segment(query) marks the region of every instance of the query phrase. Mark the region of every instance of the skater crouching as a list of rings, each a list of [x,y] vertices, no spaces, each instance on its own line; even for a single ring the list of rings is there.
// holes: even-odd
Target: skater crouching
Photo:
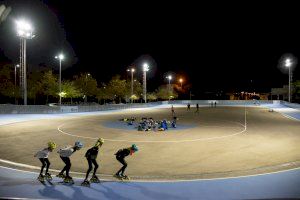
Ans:
[[[93,168],[92,164],[94,164],[94,168],[93,175],[90,181],[93,182],[100,182],[97,176],[96,177],[96,172],[98,168],[98,164],[96,160],[98,154],[99,148],[100,147],[103,145],[105,139],[99,138],[96,143],[92,148],[88,149],[85,155],[86,158],[88,162],[89,167],[86,174],[86,177],[83,183],[81,184],[84,185],[89,186],[90,184],[88,180],[88,178],[89,174]]]
[[[64,182],[72,182],[72,177],[70,177],[69,173],[71,166],[71,162],[69,157],[75,152],[83,147],[83,144],[79,141],[78,140],[72,148],[72,146],[68,146],[64,148],[57,151],[60,155],[60,157],[65,164],[65,166],[62,170],[57,176],[57,177],[64,178]],[[64,173],[66,170],[66,175],[64,175]]]
[[[120,149],[116,154],[115,152],[116,158],[123,166],[120,169],[114,176],[119,179],[129,179],[129,177],[124,174],[125,170],[127,167],[127,162],[125,161],[125,157],[129,156],[127,155],[132,155],[134,153],[138,151],[138,147],[134,144],[130,147],[128,148]]]
[[[56,144],[53,142],[48,142],[48,147],[43,149],[39,151],[33,156],[36,157],[40,160],[42,164],[40,173],[38,179],[38,180],[43,181],[44,181],[44,176],[45,177],[48,179],[52,179],[51,176],[50,172],[49,174],[48,172],[50,165],[49,159],[48,159],[50,152],[51,152],[56,148]],[[45,176],[44,175],[43,176],[43,171],[46,166]]]

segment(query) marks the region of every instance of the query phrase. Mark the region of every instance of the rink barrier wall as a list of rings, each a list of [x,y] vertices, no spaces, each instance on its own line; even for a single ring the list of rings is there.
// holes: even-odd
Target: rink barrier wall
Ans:
[[[298,109],[299,111],[300,107],[300,104],[295,103],[291,103],[284,101],[281,102],[281,103],[286,106],[291,108]]]
[[[60,107],[59,106],[37,105],[20,105],[4,104],[0,104],[0,114],[51,114],[66,113],[89,112],[101,111],[118,110],[134,108],[144,108],[157,106],[162,105],[186,105],[190,103],[192,107],[198,103],[201,106],[211,106],[211,102],[212,103],[216,102],[217,105],[222,106],[233,106],[252,105],[275,104],[282,104],[289,107],[293,108],[298,109],[300,108],[299,104],[284,102],[286,101],[270,100],[258,100],[260,101],[252,100],[175,100],[173,101],[163,101],[147,103],[140,103],[116,104],[96,105],[84,105],[70,106],[64,105]]]

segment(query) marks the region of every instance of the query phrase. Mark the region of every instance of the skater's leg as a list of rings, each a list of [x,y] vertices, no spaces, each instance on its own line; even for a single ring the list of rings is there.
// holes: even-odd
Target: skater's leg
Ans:
[[[71,166],[70,158],[68,157],[66,157],[66,177],[69,177],[69,173]]]
[[[43,170],[46,165],[45,159],[43,158],[39,158],[39,160],[40,160],[42,164],[40,172],[40,174],[43,174]]]
[[[121,170],[122,168],[121,175],[124,175],[125,170],[127,167],[127,163],[124,159],[123,162],[124,160],[123,167],[122,166]]]
[[[46,170],[45,174],[47,174],[50,166],[50,163],[48,158],[45,158],[46,166]]]
[[[92,161],[94,165],[94,169],[93,176],[97,175],[96,174],[96,172],[98,168],[98,164],[96,160],[97,159],[93,159]]]
[[[127,163],[123,157],[117,157],[118,161],[122,164],[123,164],[122,168],[119,170],[117,174],[125,175],[124,174],[125,170],[127,166]]]
[[[59,173],[62,174],[66,171],[67,167],[67,161],[66,157],[60,157],[65,164],[65,165],[61,172]]]
[[[92,163],[91,159],[87,158],[88,163],[89,167],[86,173],[86,177],[85,180],[87,180],[90,172],[92,169]]]
[[[115,174],[120,175],[121,171],[122,172],[124,173],[124,169],[123,171],[124,166],[125,164],[126,165],[125,169],[127,167],[127,163],[125,163],[125,161],[123,157],[118,157],[117,155],[116,159],[122,164],[123,164],[123,165],[120,169],[120,170]]]

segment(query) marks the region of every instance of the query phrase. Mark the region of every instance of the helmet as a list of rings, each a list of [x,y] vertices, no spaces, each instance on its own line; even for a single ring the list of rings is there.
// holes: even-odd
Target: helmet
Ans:
[[[52,149],[52,150],[56,148],[56,144],[54,142],[50,141],[49,143],[48,141],[48,148]]]
[[[100,146],[104,143],[104,139],[103,138],[99,138],[96,143],[95,146],[96,147]]]
[[[138,148],[136,144],[132,144],[131,149],[135,151],[135,152],[138,151]]]
[[[78,147],[80,150],[83,146],[83,143],[79,142],[81,141],[76,141],[75,143],[75,147]]]

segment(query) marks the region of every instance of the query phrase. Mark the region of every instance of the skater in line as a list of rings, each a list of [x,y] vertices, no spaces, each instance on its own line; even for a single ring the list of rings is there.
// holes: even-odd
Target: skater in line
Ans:
[[[216,104],[217,104],[215,100],[214,105],[215,109],[216,108]]]
[[[177,124],[177,120],[178,118],[177,117],[173,117],[173,121],[171,123],[172,128],[176,128],[177,127],[176,122]]]
[[[65,166],[62,170],[57,176],[57,177],[64,178],[64,182],[68,183],[69,182],[73,182],[72,177],[70,177],[69,173],[71,166],[71,162],[69,157],[75,152],[83,147],[83,145],[80,141],[76,141],[74,146],[68,146],[64,148],[57,151],[60,155],[60,157],[65,164]],[[64,173],[66,170],[66,175],[64,175]]]
[[[175,115],[175,111],[173,106],[173,104],[171,108],[172,116],[173,118]]]
[[[38,180],[43,181],[44,181],[45,176],[48,179],[52,179],[51,176],[50,172],[49,174],[48,172],[50,164],[48,157],[49,157],[50,152],[51,152],[56,148],[56,144],[53,142],[48,142],[48,147],[43,149],[43,150],[38,151],[34,156],[40,160],[42,164],[40,172],[38,179]],[[46,166],[45,175],[43,175],[43,171]]]
[[[92,164],[94,164],[94,168],[93,175],[90,181],[98,183],[100,182],[98,176],[97,178],[96,173],[98,168],[98,164],[96,160],[98,153],[99,149],[103,144],[105,139],[99,138],[96,143],[92,148],[88,149],[85,155],[86,159],[87,159],[89,168],[88,169],[86,173],[86,176],[84,182],[81,184],[89,186],[90,184],[90,182],[89,183],[88,179],[89,174],[93,168]]]
[[[127,162],[125,161],[125,157],[129,156],[127,155],[132,155],[134,153],[138,151],[138,147],[134,144],[130,147],[128,148],[120,149],[116,154],[115,152],[116,158],[123,166],[120,169],[114,176],[119,179],[129,179],[129,177],[124,174],[125,170],[127,166]]]
[[[196,110],[195,113],[199,113],[199,104],[197,102],[196,106]]]
[[[190,103],[188,103],[187,106],[187,110],[190,110]]]

